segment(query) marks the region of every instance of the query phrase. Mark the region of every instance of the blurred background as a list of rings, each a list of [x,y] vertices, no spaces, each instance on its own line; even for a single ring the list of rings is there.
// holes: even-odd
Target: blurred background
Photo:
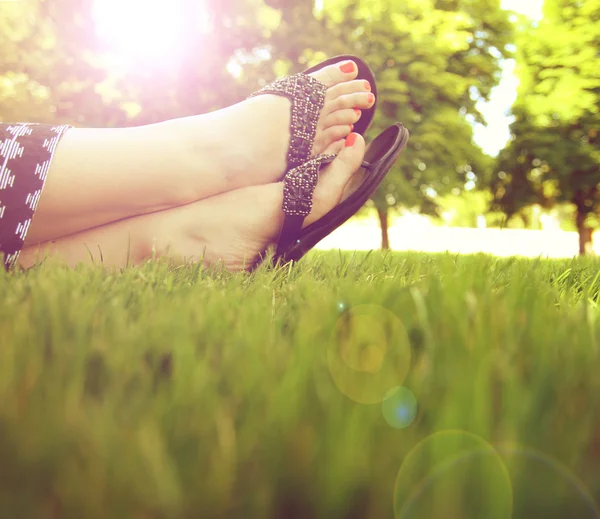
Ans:
[[[329,56],[344,53],[357,54],[370,63],[378,80],[381,106],[369,138],[394,121],[402,121],[412,133],[411,143],[376,195],[357,216],[318,245],[322,248],[481,252],[505,255],[564,257],[600,253],[600,235],[594,244],[594,230],[600,227],[600,0],[72,0],[0,0],[0,120],[65,123],[81,126],[102,127],[139,125],[214,110],[235,103],[277,76],[295,73]]]

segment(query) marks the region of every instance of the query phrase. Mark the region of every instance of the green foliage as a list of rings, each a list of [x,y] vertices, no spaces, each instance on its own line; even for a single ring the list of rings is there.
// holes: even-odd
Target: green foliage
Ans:
[[[368,1],[324,0],[323,11],[316,14],[323,27],[311,25],[298,17],[292,34],[303,34],[302,26],[313,28],[310,50],[322,49],[331,54],[351,52],[363,57],[372,66],[378,81],[381,104],[372,135],[397,121],[403,122],[411,132],[411,142],[402,159],[387,178],[374,200],[379,207],[400,204],[411,207],[416,206],[429,213],[435,210],[434,196],[462,189],[469,180],[483,184],[489,174],[492,163],[473,142],[473,131],[469,120],[483,120],[475,104],[479,98],[487,99],[499,78],[499,59],[508,56],[507,45],[511,40],[511,26],[506,12],[502,11],[498,0],[484,0],[464,2],[443,0],[409,1],[380,0],[376,2]],[[314,61],[322,56],[314,53]]]
[[[78,125],[113,126],[149,123],[174,117],[202,113],[237,102],[261,84],[279,75],[295,72],[329,55],[352,52],[366,59],[374,69],[380,88],[381,108],[372,135],[397,120],[404,122],[413,136],[408,150],[377,196],[378,206],[392,202],[434,211],[432,196],[463,188],[467,180],[481,183],[489,168],[489,161],[472,141],[473,133],[468,119],[482,121],[475,102],[480,98],[487,98],[498,79],[500,57],[509,55],[506,49],[512,31],[505,12],[499,9],[499,0],[429,0],[425,1],[367,0],[325,0],[320,11],[308,0],[240,0],[200,2],[193,0],[178,0],[169,7],[185,9],[186,23],[181,29],[187,50],[184,55],[165,64],[148,62],[123,65],[96,33],[92,14],[93,0],[24,0],[0,4],[0,99],[0,119],[67,122]],[[233,61],[242,73],[237,79],[226,68]],[[208,19],[210,30],[199,30]]]
[[[473,432],[496,449],[512,486],[513,519],[591,517],[584,492],[600,495],[598,436],[600,432],[600,381],[597,375],[600,348],[599,268],[598,261],[542,261],[423,255],[313,254],[293,269],[232,275],[193,266],[171,270],[157,263],[113,273],[99,267],[72,270],[49,264],[25,273],[0,274],[0,516],[10,518],[255,518],[275,517],[392,519],[394,498],[426,489],[415,509],[433,505],[435,512],[414,517],[490,517],[490,504],[473,498],[500,486],[493,470],[481,472],[468,459],[447,466],[443,477],[431,478],[428,488],[418,487],[422,479],[410,479],[394,494],[396,476],[420,441],[449,429]],[[357,404],[332,381],[328,352],[345,344],[353,355],[382,350],[387,373],[401,344],[409,347],[412,355],[407,378],[389,382],[406,387],[417,397],[418,412],[415,422],[404,430],[390,428],[380,405]],[[362,325],[348,312],[366,304],[380,309],[382,321],[374,314]],[[441,458],[411,458],[411,467],[424,476],[435,469]],[[366,376],[371,388],[382,384],[376,365],[369,372],[348,370],[350,376]],[[512,504],[505,493],[493,496],[502,508]],[[480,458],[485,468],[495,468],[489,458]]]
[[[479,223],[478,219],[481,217],[486,217],[486,226],[488,218],[494,224],[501,215],[487,214],[492,197],[489,191],[474,190],[465,192],[458,196],[452,194],[441,197],[436,201],[442,214],[446,213],[448,217],[447,222],[450,226],[465,227],[477,227]]]
[[[0,96],[3,100],[0,110],[0,120],[18,120],[47,121],[104,127],[150,123],[180,116],[203,113],[232,104],[242,98],[247,89],[227,71],[227,65],[236,54],[264,45],[268,24],[255,23],[264,19],[265,8],[261,1],[243,0],[205,4],[194,0],[178,0],[170,5],[170,9],[180,8],[185,14],[185,25],[180,28],[186,51],[158,64],[150,60],[140,63],[125,61],[98,35],[93,15],[94,0],[22,0],[18,2],[0,2]],[[246,78],[247,85],[256,88],[258,80]],[[210,31],[201,31],[202,24],[209,20]],[[139,15],[143,24],[144,10]]]
[[[498,171],[492,183],[497,206],[512,216],[525,206],[536,202],[547,207],[566,202],[576,205],[580,232],[586,224],[591,225],[593,214],[600,215],[600,138],[599,134],[600,106],[600,0],[583,0],[576,2],[561,0],[546,0],[545,19],[536,27],[524,24],[520,32],[518,44],[518,72],[521,82],[518,99],[513,110],[516,119],[511,128],[513,140],[500,155]]]

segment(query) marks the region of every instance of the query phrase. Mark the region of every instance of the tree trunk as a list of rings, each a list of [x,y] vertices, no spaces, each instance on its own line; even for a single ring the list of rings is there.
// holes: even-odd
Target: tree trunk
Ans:
[[[577,229],[579,234],[579,254],[582,256],[586,255],[591,249],[592,239],[592,229],[586,226],[585,222],[587,214],[583,212],[578,208],[576,218]]]
[[[378,216],[379,218],[382,237],[381,248],[383,250],[390,250],[389,236],[388,231],[389,227],[388,208],[383,208],[377,207]]]

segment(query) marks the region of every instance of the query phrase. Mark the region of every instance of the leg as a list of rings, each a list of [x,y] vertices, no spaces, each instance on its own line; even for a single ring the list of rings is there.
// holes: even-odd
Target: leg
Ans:
[[[41,198],[26,239],[26,247],[129,217],[180,206],[231,190],[247,186],[270,183],[280,180],[286,166],[286,156],[289,140],[290,104],[287,99],[275,96],[261,96],[210,114],[185,118],[137,128],[113,129],[71,129],[62,139],[55,153]],[[318,124],[313,153],[322,153],[350,133],[352,124],[360,118],[360,110],[371,107],[375,101],[365,81],[353,81],[357,74],[356,66],[350,62],[340,66],[332,65],[314,73],[315,77],[328,86],[327,98]]]
[[[130,264],[140,264],[146,259],[152,257],[152,251],[146,245],[150,242],[146,239],[145,232],[147,224],[146,218],[152,215],[142,215],[91,229],[53,240],[34,245],[26,246],[21,250],[18,263],[22,268],[29,268],[41,262],[47,257],[54,258],[71,266],[75,266],[81,263],[96,264],[102,264],[109,266],[125,267]]]
[[[186,192],[187,182],[186,171],[178,162],[181,143],[167,133],[161,124],[142,127],[118,129],[70,129],[62,138],[57,148],[49,170],[44,189],[24,245],[43,242],[127,217],[160,210],[189,202],[194,194]]]
[[[20,258],[21,266],[28,268],[46,255],[54,256],[70,265],[93,262],[118,267],[140,263],[151,258],[154,252],[158,257],[168,256],[178,262],[203,260],[208,265],[222,262],[229,271],[242,270],[254,262],[257,256],[276,240],[283,221],[281,206],[283,199],[283,183],[273,183],[268,185],[247,187],[177,208],[131,218],[42,244],[23,248]],[[364,140],[358,135],[355,144],[343,148],[335,161],[323,171],[315,192],[313,210],[306,220],[305,226],[322,217],[340,202],[346,187],[361,164],[364,154]],[[337,151],[344,146],[344,141],[336,143]]]

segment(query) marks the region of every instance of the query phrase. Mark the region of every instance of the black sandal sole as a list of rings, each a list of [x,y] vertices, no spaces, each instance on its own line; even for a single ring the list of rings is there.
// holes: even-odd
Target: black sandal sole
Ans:
[[[326,60],[304,71],[303,74],[310,74],[331,65],[344,61],[350,60],[356,63],[358,70],[358,74],[357,79],[368,80],[371,86],[371,91],[375,96],[375,103],[371,108],[362,111],[362,115],[358,122],[354,124],[353,132],[358,133],[364,136],[370,127],[372,123],[376,110],[378,102],[378,94],[375,76],[368,64],[357,56],[349,55],[339,55]]]
[[[291,246],[273,258],[274,263],[286,263],[299,260],[319,242],[351,218],[368,200],[378,188],[389,171],[407,145],[410,134],[402,124],[397,123],[384,131],[367,146],[363,167],[365,174],[365,179],[359,188],[345,200],[324,216],[301,231]]]

